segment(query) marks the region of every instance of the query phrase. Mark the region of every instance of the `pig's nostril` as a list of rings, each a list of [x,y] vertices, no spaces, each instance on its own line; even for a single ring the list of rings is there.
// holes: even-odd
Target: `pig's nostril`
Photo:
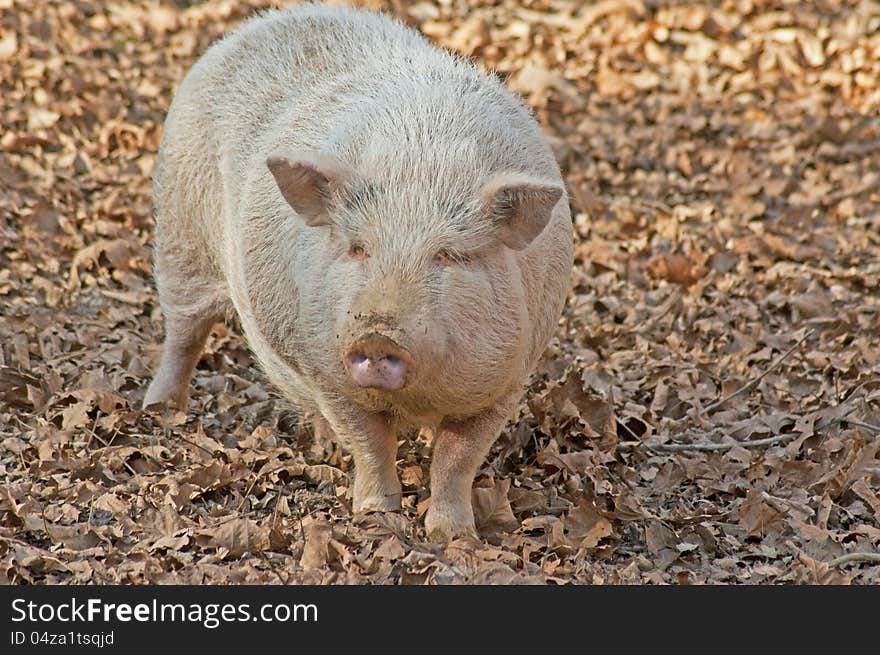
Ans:
[[[378,360],[375,364],[378,368],[380,372],[395,375],[400,374],[405,375],[406,371],[406,367],[402,360],[393,356],[386,356]]]

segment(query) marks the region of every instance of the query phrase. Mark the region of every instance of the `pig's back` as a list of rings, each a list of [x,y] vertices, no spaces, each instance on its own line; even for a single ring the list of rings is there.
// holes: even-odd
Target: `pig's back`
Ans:
[[[192,69],[178,91],[172,111],[197,112],[188,121],[219,156],[232,157],[236,178],[249,172],[243,168],[279,144],[305,149],[333,148],[334,137],[349,143],[376,127],[395,132],[400,121],[416,122],[421,114],[433,131],[432,119],[440,116],[447,132],[460,139],[471,137],[481,140],[490,151],[501,145],[538,157],[549,175],[558,171],[552,156],[528,111],[497,79],[482,74],[469,62],[432,45],[417,32],[381,14],[350,8],[319,5],[305,5],[281,11],[274,9],[244,23],[207,51]],[[503,140],[509,144],[494,144],[493,129],[479,124],[478,116],[484,121],[514,128]],[[520,162],[512,161],[513,167],[523,168]],[[428,148],[434,143],[414,143]]]
[[[204,98],[199,105],[217,150],[238,153],[253,151],[253,146],[278,138],[277,131],[301,132],[303,141],[320,141],[331,128],[336,113],[344,110],[347,99],[353,99],[378,77],[387,76],[417,58],[421,66],[430,60],[454,59],[447,54],[434,48],[415,32],[379,14],[353,9],[320,5],[306,5],[282,11],[272,10],[244,23],[211,48],[190,72],[178,93],[185,92],[184,86],[191,87],[190,95]]]

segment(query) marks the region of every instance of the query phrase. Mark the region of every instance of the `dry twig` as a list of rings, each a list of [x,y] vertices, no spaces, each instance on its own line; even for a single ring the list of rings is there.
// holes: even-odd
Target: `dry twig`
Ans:
[[[876,434],[880,434],[880,426],[860,421],[854,420],[847,420],[846,422],[850,425],[863,428],[873,432]]]
[[[705,413],[710,413],[717,409],[733,398],[749,391],[758,385],[762,379],[775,369],[796,350],[810,337],[815,334],[815,330],[810,330],[799,340],[785,352],[776,359],[767,369],[757,376],[726,396],[710,404],[704,408]]]
[[[852,563],[876,563],[880,564],[880,553],[850,553],[836,558],[826,563],[830,566],[840,566]]]
[[[656,452],[709,451],[727,451],[737,446],[751,448],[777,444],[803,436],[803,432],[787,432],[777,435],[761,439],[746,441],[730,441],[722,443],[663,444],[651,445],[640,443],[624,443],[617,446],[618,451],[627,452],[643,448]],[[845,422],[856,425],[861,423],[849,420],[846,417],[858,408],[852,407],[840,415],[823,420],[814,426],[813,430],[821,430],[835,424]],[[876,429],[880,434],[880,428],[867,424],[860,424],[864,427]]]

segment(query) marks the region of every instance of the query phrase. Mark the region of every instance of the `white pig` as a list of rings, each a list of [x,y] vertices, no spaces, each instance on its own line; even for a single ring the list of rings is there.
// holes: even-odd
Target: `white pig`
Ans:
[[[426,428],[434,437],[430,479],[432,497],[425,521],[428,537],[439,541],[476,534],[471,499],[472,480],[523,393],[523,387],[554,330],[563,307],[573,256],[571,221],[565,188],[551,149],[531,113],[495,77],[483,74],[466,60],[433,46],[414,30],[375,12],[314,4],[265,13],[242,24],[206,52],[182,81],[168,113],[154,178],[156,216],[155,277],[167,328],[161,362],[143,404],[165,402],[186,409],[189,381],[212,325],[233,312],[266,376],[288,400],[333,433],[354,458],[353,510],[398,510],[402,492],[395,465],[398,431]]]

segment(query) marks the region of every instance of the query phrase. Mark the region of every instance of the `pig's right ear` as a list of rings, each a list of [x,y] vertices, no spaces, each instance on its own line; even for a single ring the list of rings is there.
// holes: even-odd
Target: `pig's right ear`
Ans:
[[[279,155],[270,156],[266,162],[284,198],[309,226],[327,225],[331,222],[329,208],[334,192],[340,188],[348,173],[348,169],[340,162],[331,156],[316,154],[308,156],[291,158],[287,156]]]

